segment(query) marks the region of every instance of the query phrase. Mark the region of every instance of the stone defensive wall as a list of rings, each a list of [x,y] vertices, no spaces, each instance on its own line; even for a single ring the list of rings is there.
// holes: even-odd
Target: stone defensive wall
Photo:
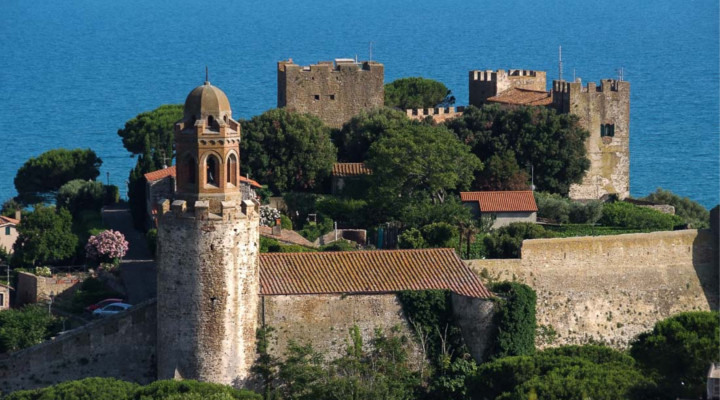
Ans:
[[[127,312],[102,319],[68,332],[42,344],[13,353],[0,360],[0,394],[16,390],[44,387],[68,380],[74,380],[89,377],[112,377],[142,384],[146,384],[155,380],[156,374],[155,359],[156,337],[156,301],[153,299],[135,306]]]
[[[718,238],[708,230],[683,230],[624,235],[526,240],[522,243],[521,259],[505,260],[470,260],[467,265],[486,280],[495,281],[504,280],[519,281],[532,287],[537,293],[537,318],[540,329],[536,344],[541,347],[601,342],[617,348],[626,348],[636,335],[651,329],[656,322],[681,312],[718,309]]]
[[[310,344],[328,360],[343,356],[350,342],[350,329],[357,324],[365,346],[371,343],[378,329],[388,336],[407,338],[406,346],[411,364],[418,366],[424,359],[421,347],[415,339],[413,324],[405,318],[400,301],[396,294],[356,294],[348,295],[326,294],[314,295],[274,295],[262,296],[259,317],[259,326],[267,326],[273,329],[269,348],[271,355],[281,358],[285,358],[290,341],[300,345]],[[492,322],[495,302],[452,294],[453,311],[462,330],[473,357],[480,360],[494,333]]]
[[[409,119],[422,120],[429,116],[437,123],[461,116],[465,110],[465,106],[459,106],[457,107],[441,107],[421,109],[407,109],[406,114]]]

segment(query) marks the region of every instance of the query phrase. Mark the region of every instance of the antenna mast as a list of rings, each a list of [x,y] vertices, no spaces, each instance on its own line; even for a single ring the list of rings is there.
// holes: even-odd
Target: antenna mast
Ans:
[[[208,68],[206,65],[205,69],[206,75],[205,81],[206,83],[210,81],[209,80]]]
[[[624,69],[625,68],[621,67],[616,71],[618,71],[619,79],[619,81],[624,81]]]
[[[559,70],[559,80],[562,81],[563,79],[563,72],[562,53],[562,48],[563,47],[559,46],[559,66],[558,64]]]
[[[372,61],[373,57],[373,41],[370,41],[369,44],[369,61]]]

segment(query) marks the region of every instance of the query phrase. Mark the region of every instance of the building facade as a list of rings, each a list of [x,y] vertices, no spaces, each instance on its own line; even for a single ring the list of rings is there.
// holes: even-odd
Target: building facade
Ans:
[[[373,61],[357,62],[351,59],[337,59],[333,62],[322,62],[308,66],[299,66],[291,60],[278,62],[277,75],[278,100],[277,106],[293,112],[312,114],[320,118],[324,123],[333,128],[340,128],[343,124],[362,111],[384,106],[384,65]]]

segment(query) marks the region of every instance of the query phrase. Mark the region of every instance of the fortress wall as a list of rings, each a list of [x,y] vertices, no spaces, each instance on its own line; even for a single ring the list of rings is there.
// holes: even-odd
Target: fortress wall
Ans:
[[[136,306],[124,313],[102,319],[67,333],[45,343],[13,353],[0,361],[0,392],[5,393],[16,390],[44,387],[68,380],[74,380],[89,377],[110,377],[145,384],[155,380],[156,374],[155,361],[156,329],[156,303],[154,299]]]
[[[718,287],[717,238],[707,230],[685,230],[681,231],[606,236],[527,240],[522,243],[522,260],[470,260],[468,265],[487,280],[517,280],[534,288],[538,295],[537,312],[538,323],[546,333],[538,336],[537,345],[541,347],[601,341],[618,348],[625,348],[637,334],[651,329],[656,322],[679,312],[718,309]]]
[[[333,359],[344,355],[350,341],[349,331],[354,325],[358,326],[365,345],[369,344],[374,337],[376,329],[381,329],[387,335],[400,335],[408,338],[408,354],[413,363],[418,365],[422,359],[421,349],[414,341],[412,328],[404,317],[402,307],[396,295],[392,294],[358,295],[320,294],[316,295],[284,295],[262,296],[259,316],[261,325],[264,318],[264,325],[274,329],[271,338],[270,352],[274,356],[284,359],[291,340],[300,345],[310,344],[328,359]]]

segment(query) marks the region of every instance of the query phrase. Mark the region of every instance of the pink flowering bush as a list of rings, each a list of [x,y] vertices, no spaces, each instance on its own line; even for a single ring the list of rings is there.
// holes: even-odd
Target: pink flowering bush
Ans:
[[[128,247],[128,243],[125,239],[124,235],[120,232],[112,230],[107,230],[90,237],[85,247],[87,258],[96,262],[101,263],[111,262],[116,263],[127,253]]]

